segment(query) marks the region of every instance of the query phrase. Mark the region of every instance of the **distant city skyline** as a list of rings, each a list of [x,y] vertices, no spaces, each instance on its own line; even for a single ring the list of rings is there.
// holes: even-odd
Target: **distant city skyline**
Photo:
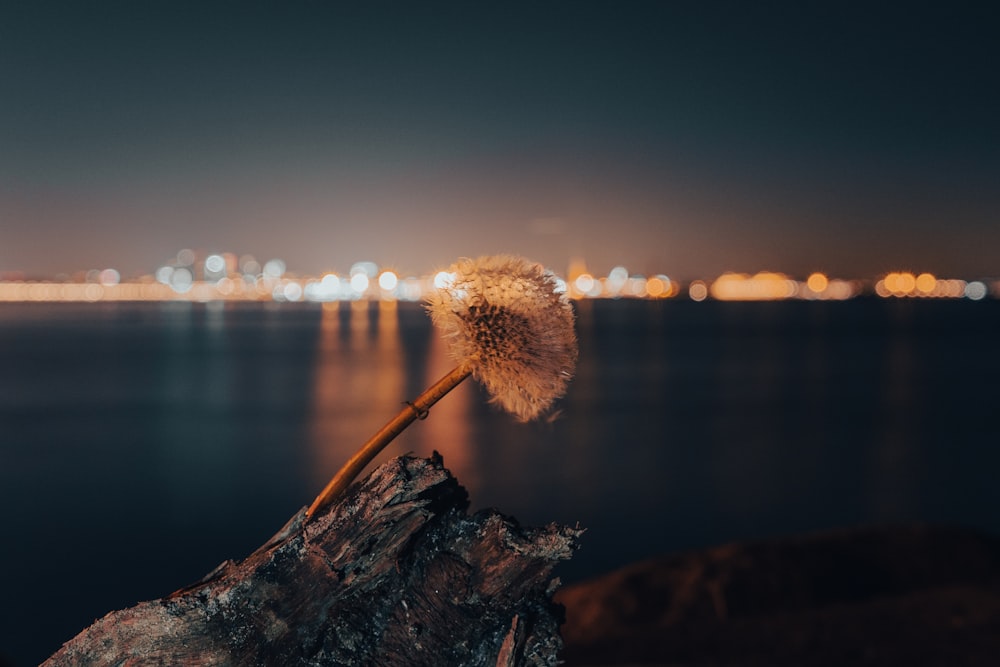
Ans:
[[[452,274],[447,269],[419,276],[404,276],[370,262],[357,262],[346,272],[307,276],[286,273],[284,263],[275,258],[261,266],[254,258],[240,258],[240,268],[226,266],[236,263],[221,255],[209,255],[202,266],[187,264],[161,266],[154,274],[128,280],[113,268],[49,280],[26,280],[0,275],[0,303],[21,302],[105,302],[173,301],[203,302],[240,301],[317,302],[333,306],[340,302],[377,302],[422,301],[434,290],[447,284]],[[559,289],[572,299],[676,299],[736,301],[769,301],[793,299],[839,301],[860,297],[979,300],[1000,296],[1000,280],[967,280],[937,276],[930,273],[892,272],[876,280],[842,279],[815,272],[803,280],[777,272],[740,273],[728,272],[710,280],[677,281],[664,274],[631,274],[622,266],[615,267],[605,276],[592,274],[578,263],[560,281]]]
[[[246,275],[265,275],[275,267],[280,267],[280,275],[295,279],[319,279],[326,275],[350,276],[362,266],[373,277],[379,273],[388,272],[399,278],[424,279],[446,269],[451,261],[412,271],[394,263],[384,264],[365,258],[357,258],[344,264],[317,270],[305,271],[275,254],[238,253],[222,249],[205,249],[184,247],[153,266],[128,272],[118,268],[129,262],[112,263],[105,266],[50,273],[31,272],[15,269],[0,270],[0,282],[102,282],[110,274],[115,282],[134,282],[158,278],[165,269],[187,268],[195,281],[214,281],[227,276]],[[944,279],[977,279],[996,280],[1000,286],[1000,274],[974,274],[970,273],[938,274],[928,271],[905,269],[888,269],[865,275],[839,274],[815,269],[802,272],[794,272],[768,268],[751,270],[724,269],[715,273],[704,273],[682,277],[654,267],[638,268],[638,263],[616,263],[601,272],[583,256],[569,257],[565,266],[542,262],[546,268],[562,278],[571,280],[583,273],[598,279],[606,279],[616,275],[649,277],[663,276],[679,283],[711,281],[729,276],[775,275],[804,282],[813,276],[870,284],[899,272],[914,277],[921,275]],[[217,268],[207,268],[213,261],[221,265]]]
[[[563,273],[577,257],[602,276],[615,266],[689,280],[733,271],[871,277],[895,271],[971,277],[1000,275],[1000,112],[998,10],[979,2],[936,5],[699,2],[412,3],[78,3],[40,2],[0,8],[0,273],[18,271],[36,277],[111,267],[126,275],[148,273],[182,247],[282,258],[296,272],[315,275],[366,259],[411,275],[425,273],[461,257],[506,252],[521,254]]]
[[[188,301],[193,302],[240,301],[305,301],[325,303],[367,301],[420,301],[453,279],[450,266],[414,275],[370,261],[356,261],[348,269],[328,270],[321,275],[296,272],[280,258],[259,259],[252,254],[201,253],[185,247],[151,273],[130,277],[111,267],[55,276],[51,279],[33,279],[17,272],[0,273],[0,302]],[[770,271],[747,273],[727,271],[716,277],[682,281],[662,273],[635,272],[620,264],[604,275],[592,271],[582,258],[575,258],[563,273],[553,268],[561,290],[571,299],[610,298],[668,299],[688,297],[692,300],[763,301],[794,299],[839,301],[865,295],[892,298],[969,299],[974,301],[1000,296],[1000,279],[967,280],[955,277],[937,276],[929,272],[894,271],[875,277],[836,277],[817,271],[805,277]]]

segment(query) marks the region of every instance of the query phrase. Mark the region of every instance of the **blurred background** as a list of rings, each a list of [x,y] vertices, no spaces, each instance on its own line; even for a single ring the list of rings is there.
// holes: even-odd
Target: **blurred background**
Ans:
[[[345,458],[413,396],[450,369],[447,353],[419,303],[444,268],[458,257],[510,251],[542,262],[559,275],[576,311],[581,350],[579,371],[554,420],[522,425],[492,409],[475,383],[463,383],[381,456],[438,451],[469,492],[473,509],[494,506],[530,525],[555,521],[587,527],[581,551],[559,573],[574,582],[659,553],[837,527],[922,520],[998,532],[996,470],[1000,213],[996,11],[979,3],[899,7],[897,3],[428,3],[40,2],[0,7],[0,520],[7,532],[0,558],[0,661],[33,665],[104,613],[168,593],[260,545],[313,497]]]
[[[586,527],[580,551],[557,572],[570,583],[652,556],[746,539],[781,536],[849,526],[925,521],[1000,532],[996,405],[1000,302],[863,297],[842,301],[700,302],[688,299],[589,299],[576,301],[581,354],[578,372],[555,420],[521,424],[491,406],[477,384],[466,381],[400,436],[377,460],[409,452],[428,457],[435,449],[469,492],[473,510],[492,506],[530,526],[558,522]],[[309,502],[353,451],[420,391],[452,368],[447,353],[419,303],[358,300],[329,303],[164,303],[5,304],[0,307],[0,405],[0,518],[7,531],[0,582],[9,603],[0,608],[5,652],[21,664],[35,664],[103,613],[171,592],[200,578],[226,558],[244,558]]]

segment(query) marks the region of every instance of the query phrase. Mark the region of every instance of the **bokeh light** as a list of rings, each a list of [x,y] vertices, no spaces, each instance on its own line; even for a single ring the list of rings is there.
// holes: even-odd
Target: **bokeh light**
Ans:
[[[587,273],[583,273],[576,277],[573,284],[574,284],[575,292],[579,294],[588,294],[593,290],[596,284],[594,277]]]
[[[703,301],[707,298],[709,291],[707,285],[703,281],[695,280],[689,286],[689,297],[693,300],[699,302]]]
[[[987,287],[983,282],[977,281],[972,281],[965,286],[964,295],[968,299],[977,301],[986,297],[988,293]]]
[[[28,280],[16,272],[0,273],[0,301],[96,301],[163,300],[207,301],[224,300],[265,300],[326,302],[342,300],[422,300],[430,290],[449,286],[455,277],[446,271],[403,278],[397,270],[382,269],[373,261],[354,261],[347,273],[328,272],[314,278],[289,272],[284,260],[273,258],[261,265],[253,255],[218,251],[203,256],[190,249],[182,249],[147,275],[126,279],[114,268],[84,270],[73,274],[61,274],[54,280]],[[979,300],[1000,294],[1000,280],[967,280],[939,277],[932,273],[900,270],[890,271],[874,281],[838,279],[817,270],[799,279],[780,272],[762,271],[753,274],[726,272],[711,281],[694,279],[684,285],[661,272],[647,276],[629,272],[624,265],[613,266],[605,277],[586,269],[586,262],[577,256],[568,267],[569,280],[556,275],[557,290],[575,299],[603,298],[620,299],[665,299],[685,293],[693,300],[750,301],[790,299],[843,300],[870,293],[885,298],[943,298]]]
[[[176,293],[185,293],[192,289],[193,283],[193,275],[189,269],[185,267],[178,267],[173,270],[170,276],[170,285]]]
[[[268,278],[275,279],[281,278],[286,271],[286,265],[283,260],[275,258],[267,261],[263,267],[263,275]]]
[[[381,289],[388,292],[395,290],[399,282],[398,277],[393,271],[385,271],[378,275],[378,284]]]
[[[204,266],[206,277],[217,277],[222,275],[225,273],[226,265],[225,259],[219,254],[212,254],[205,258]]]
[[[822,273],[814,272],[807,279],[806,284],[809,290],[818,295],[824,292],[829,287],[829,279]]]
[[[368,289],[370,282],[369,276],[364,272],[358,272],[351,276],[349,283],[351,290],[358,296],[363,295]]]
[[[718,300],[748,301],[787,299],[795,296],[798,291],[798,284],[783,274],[771,272],[760,272],[752,276],[740,273],[726,273],[715,280],[709,288],[712,297]]]
[[[936,287],[937,280],[931,273],[921,273],[915,280],[915,286],[918,291],[924,294],[929,294],[933,293]]]

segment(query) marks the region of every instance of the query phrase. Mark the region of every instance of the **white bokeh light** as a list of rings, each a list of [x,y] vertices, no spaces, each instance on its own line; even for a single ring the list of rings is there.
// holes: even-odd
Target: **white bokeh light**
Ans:
[[[383,290],[388,291],[392,291],[397,287],[399,280],[397,275],[391,271],[385,271],[379,275],[378,280],[379,287]]]
[[[368,276],[362,272],[353,274],[350,279],[350,286],[353,292],[354,292],[358,295],[362,295],[365,293],[369,286],[370,281]]]

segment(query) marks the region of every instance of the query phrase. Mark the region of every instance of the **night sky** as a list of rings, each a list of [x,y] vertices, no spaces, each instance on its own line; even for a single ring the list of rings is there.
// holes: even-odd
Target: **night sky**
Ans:
[[[405,273],[424,273],[461,257],[501,251],[525,254],[563,273],[574,256],[601,274],[617,264],[685,279],[767,269],[802,275],[817,269],[842,277],[870,277],[898,268],[968,278],[1000,274],[1000,21],[992,3],[541,2],[389,3],[367,2],[50,2],[34,0],[0,8],[0,271],[40,276],[113,266],[126,275],[149,273],[183,247],[283,258],[293,272],[345,271],[355,260],[372,260]]]

